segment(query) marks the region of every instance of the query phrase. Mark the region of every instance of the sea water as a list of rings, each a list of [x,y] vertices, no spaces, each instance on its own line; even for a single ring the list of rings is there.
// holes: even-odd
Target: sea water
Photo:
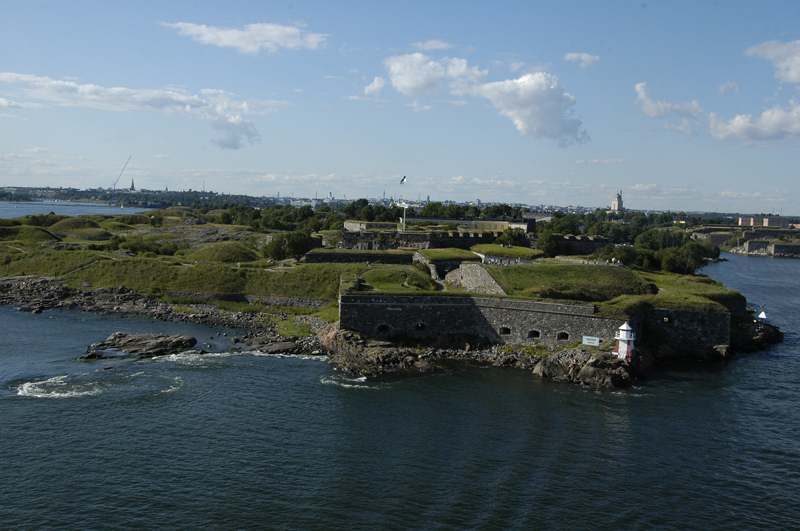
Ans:
[[[786,333],[785,342],[764,352],[739,356],[726,363],[692,366],[656,373],[643,385],[627,390],[611,391],[541,380],[526,371],[465,364],[440,373],[367,379],[333,370],[323,359],[231,351],[230,330],[75,312],[46,311],[39,316],[0,306],[0,529],[689,529],[800,529],[800,317],[800,260],[753,258],[725,254],[731,261],[709,265],[703,272],[740,291]],[[87,345],[116,331],[190,333],[199,339],[198,351],[146,360],[77,361]]]

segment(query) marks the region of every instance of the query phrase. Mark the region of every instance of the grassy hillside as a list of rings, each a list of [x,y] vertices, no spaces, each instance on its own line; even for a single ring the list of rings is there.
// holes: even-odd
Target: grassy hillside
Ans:
[[[250,262],[258,259],[255,252],[242,244],[237,242],[228,242],[219,242],[213,243],[194,253],[189,254],[186,258],[199,261],[208,261],[228,263]]]

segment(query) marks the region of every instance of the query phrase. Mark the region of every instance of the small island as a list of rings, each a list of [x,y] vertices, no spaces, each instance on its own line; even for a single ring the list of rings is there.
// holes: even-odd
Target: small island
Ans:
[[[229,326],[242,332],[232,339],[232,348],[323,355],[337,368],[374,376],[390,371],[433,371],[462,360],[526,369],[541,377],[604,387],[626,387],[645,379],[650,371],[678,362],[727,360],[734,352],[750,352],[782,340],[782,332],[753,316],[744,296],[697,272],[704,264],[719,257],[719,248],[708,235],[721,233],[718,227],[696,226],[688,231],[669,214],[647,216],[642,213],[563,215],[544,221],[513,219],[406,218],[403,223],[385,221],[403,209],[383,209],[381,222],[345,218],[350,214],[377,218],[356,200],[340,210],[292,206],[207,208],[173,207],[136,214],[77,216],[42,215],[0,220],[0,303],[36,313],[51,309],[71,308]],[[637,341],[631,355],[617,355],[620,330],[628,330]],[[103,358],[102,345],[95,345],[93,357]]]

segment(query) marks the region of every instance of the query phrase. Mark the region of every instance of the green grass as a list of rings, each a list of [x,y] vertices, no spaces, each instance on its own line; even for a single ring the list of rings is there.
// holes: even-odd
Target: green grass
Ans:
[[[523,247],[502,247],[497,244],[480,244],[472,247],[471,250],[477,253],[488,255],[510,258],[519,258],[533,260],[544,256],[544,252],[539,250]]]
[[[312,315],[326,322],[331,323],[336,322],[339,318],[339,310],[338,303],[333,303],[325,306]]]
[[[113,235],[103,228],[79,228],[70,230],[66,233],[61,233],[65,237],[70,237],[82,240],[95,240],[99,241],[104,240],[108,240]]]
[[[255,252],[242,244],[237,242],[218,242],[211,244],[196,252],[187,255],[187,259],[228,263],[249,262],[257,260],[257,256]]]
[[[587,302],[601,302],[610,300],[623,295],[638,295],[647,293],[648,284],[639,274],[628,268],[604,267],[565,263],[546,263],[533,265],[509,267],[487,265],[487,270],[508,294],[517,296],[552,299],[563,299]]]
[[[100,227],[110,232],[123,232],[133,230],[133,226],[113,220],[106,220],[100,223]]]
[[[48,230],[41,227],[22,225],[23,226],[0,227],[0,240],[11,241],[18,241],[24,244],[27,244],[57,240],[61,239]]]
[[[97,229],[101,226],[95,221],[86,217],[76,217],[64,219],[50,226],[50,231],[57,234],[74,233],[75,230],[82,229]]]
[[[393,265],[377,265],[365,272],[362,277],[366,283],[378,290],[385,291],[407,291],[410,289],[416,289],[429,291],[436,289],[436,285],[429,275],[422,272],[411,266]]]
[[[312,334],[310,327],[307,324],[298,322],[290,318],[277,323],[277,328],[278,334],[286,338],[297,337],[306,337]]]
[[[445,248],[441,249],[428,249],[420,250],[419,253],[432,262],[445,261],[481,261],[480,257],[476,255],[472,252],[467,250],[455,248]]]

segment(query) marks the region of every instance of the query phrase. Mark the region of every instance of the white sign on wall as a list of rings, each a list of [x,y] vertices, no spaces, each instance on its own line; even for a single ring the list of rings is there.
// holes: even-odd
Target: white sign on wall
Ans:
[[[583,336],[583,345],[592,346],[599,346],[600,344],[600,339],[599,337],[587,336]]]

